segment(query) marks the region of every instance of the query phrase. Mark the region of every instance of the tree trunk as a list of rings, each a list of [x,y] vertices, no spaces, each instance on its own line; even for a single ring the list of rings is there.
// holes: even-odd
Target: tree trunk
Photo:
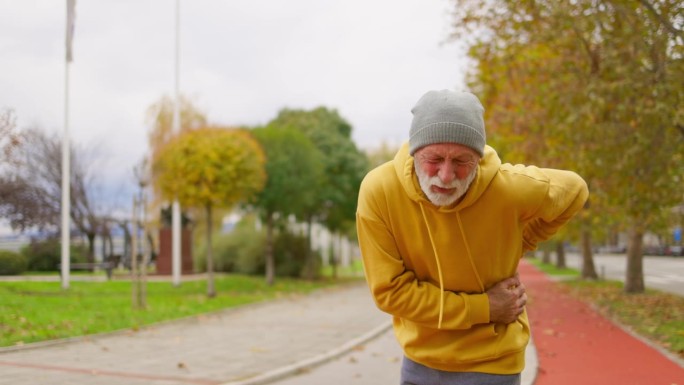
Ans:
[[[101,250],[103,261],[103,262],[107,262],[108,261],[108,257],[107,244],[108,238],[107,229],[103,227],[103,231],[100,237],[101,237]]]
[[[216,293],[214,279],[213,257],[212,232],[212,209],[211,204],[207,204],[206,209],[207,220],[206,224],[207,238],[207,254],[206,258],[207,276],[207,296],[210,298],[216,297]]]
[[[333,279],[337,279],[338,274],[337,273],[337,256],[335,248],[335,243],[336,235],[335,233],[331,233],[330,242],[330,260],[332,271],[332,277]]]
[[[131,252],[131,271],[132,306],[135,310],[140,308],[138,290],[139,289],[138,282],[139,275],[138,274],[138,244],[137,240],[138,236],[137,221],[137,212],[138,206],[135,197],[133,200],[132,219]]]
[[[582,279],[593,280],[598,280],[598,275],[596,271],[594,262],[593,257],[591,237],[591,233],[589,229],[583,229],[581,234],[582,248],[582,257],[583,262],[582,266],[581,277]]]
[[[265,267],[266,283],[270,286],[274,284],[275,276],[275,260],[273,252],[274,235],[274,221],[273,214],[269,213],[267,217],[266,226],[267,224],[265,259]]]
[[[88,243],[87,262],[92,263],[96,262],[95,261],[95,244],[94,246],[96,233],[92,232],[87,232],[86,235]]]
[[[627,253],[627,265],[624,290],[627,293],[643,293],[645,289],[643,273],[643,230],[636,225],[634,225],[630,230],[629,235]]]
[[[544,247],[543,249],[542,247],[542,263],[547,264],[551,264],[551,251],[548,247]]]
[[[130,264],[131,258],[132,238],[130,230],[126,221],[119,224],[122,229],[124,236],[124,240],[123,251],[121,257],[120,263],[122,263],[124,267],[127,267],[127,264]]]
[[[305,251],[303,278],[307,280],[313,280],[315,273],[315,267],[313,259],[312,246],[312,220],[310,217],[307,221],[306,235],[307,243],[307,247]]]
[[[562,240],[560,240],[556,242],[556,252],[557,256],[556,263],[556,267],[560,269],[566,268],[566,262],[564,245]]]

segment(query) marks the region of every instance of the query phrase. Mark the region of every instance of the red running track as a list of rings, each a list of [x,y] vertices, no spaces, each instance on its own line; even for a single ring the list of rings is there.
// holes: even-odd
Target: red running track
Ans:
[[[528,310],[533,338],[540,364],[534,385],[684,385],[684,368],[652,347],[631,335],[599,314],[588,305],[561,291],[554,282],[527,261],[522,260],[519,267],[521,278],[527,289],[528,297]]]

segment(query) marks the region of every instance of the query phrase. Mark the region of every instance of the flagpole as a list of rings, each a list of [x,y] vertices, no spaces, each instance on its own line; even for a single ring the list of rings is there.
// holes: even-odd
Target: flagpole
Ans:
[[[172,268],[173,286],[180,286],[181,264],[181,209],[178,199],[174,199],[172,206]],[[180,28],[180,0],[176,0],[175,40],[175,93],[172,129],[174,135],[180,134],[180,108],[179,85],[179,72]]]
[[[64,129],[62,145],[62,178],[61,225],[61,266],[62,288],[69,289],[70,273],[70,185],[69,181],[70,177],[70,160],[69,119],[69,72],[70,64],[68,60],[65,64],[65,100],[64,123]]]
[[[70,281],[70,149],[69,126],[69,81],[70,63],[72,60],[72,42],[74,29],[75,9],[75,0],[67,0],[66,36],[65,77],[64,131],[62,143],[62,164],[61,187],[62,191],[61,198],[61,276],[62,280],[61,285],[63,289],[68,289]]]

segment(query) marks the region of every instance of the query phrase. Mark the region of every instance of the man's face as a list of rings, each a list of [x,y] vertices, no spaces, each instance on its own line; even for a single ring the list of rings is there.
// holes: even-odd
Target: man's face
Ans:
[[[421,188],[429,200],[437,206],[447,206],[452,204],[464,195],[477,174],[477,165],[480,159],[479,155],[473,150],[466,146],[452,143],[439,143],[426,146],[416,151],[414,155],[414,161],[416,172]]]

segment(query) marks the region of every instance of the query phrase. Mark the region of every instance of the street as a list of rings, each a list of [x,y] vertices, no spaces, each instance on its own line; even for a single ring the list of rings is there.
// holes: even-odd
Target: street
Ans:
[[[684,257],[645,256],[643,260],[644,279],[646,287],[660,290],[684,296]],[[626,273],[627,261],[625,254],[594,254],[594,262],[597,273],[605,279],[616,280],[624,282]],[[582,259],[579,254],[569,253],[566,256],[566,265],[571,268],[581,270],[582,264]]]

